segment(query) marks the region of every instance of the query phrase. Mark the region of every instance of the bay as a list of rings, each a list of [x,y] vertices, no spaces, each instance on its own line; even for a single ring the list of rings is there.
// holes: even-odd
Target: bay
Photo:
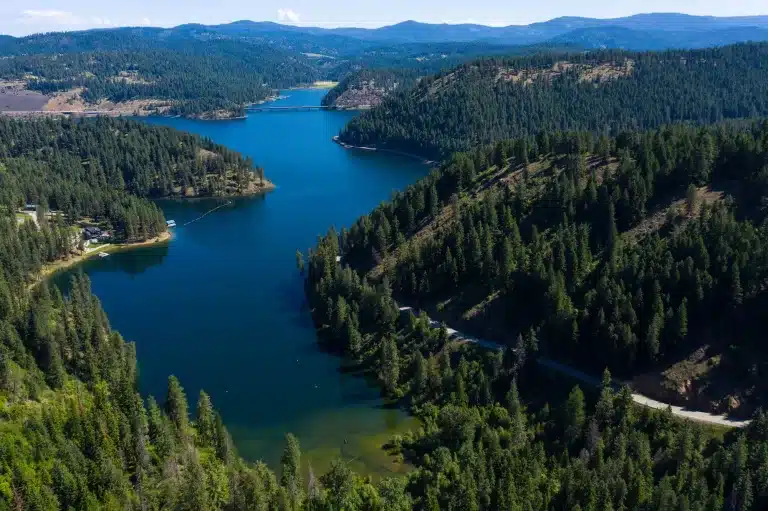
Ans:
[[[341,456],[363,474],[381,475],[406,470],[379,448],[393,434],[415,426],[415,421],[399,409],[386,406],[377,389],[358,377],[340,372],[340,358],[320,351],[295,262],[295,250],[306,250],[331,226],[348,226],[360,216],[429,172],[427,166],[402,156],[344,149],[330,140],[354,114],[329,110],[249,114],[244,120],[207,121],[153,117],[144,121],[197,133],[252,157],[278,187],[262,197],[239,199],[192,224],[183,225],[226,201],[214,199],[159,202],[167,217],[179,225],[170,244],[116,253],[105,259],[90,260],[79,267],[56,275],[54,281],[65,287],[73,271],[86,271],[113,327],[137,345],[141,391],[164,400],[168,374],[178,376],[193,406],[200,389],[206,389],[228,426],[240,454],[250,460],[264,460],[273,468],[278,465],[286,431],[299,436],[303,451],[317,473],[322,473],[334,456]],[[287,97],[275,105],[318,105],[325,90],[292,90],[281,93]]]

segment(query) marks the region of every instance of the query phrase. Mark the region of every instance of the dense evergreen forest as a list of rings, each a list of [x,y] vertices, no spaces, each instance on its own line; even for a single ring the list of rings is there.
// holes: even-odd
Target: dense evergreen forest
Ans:
[[[744,118],[768,114],[768,44],[743,44],[713,49],[651,53],[630,53],[615,51],[573,54],[567,57],[549,54],[507,59],[485,59],[469,63],[420,82],[415,89],[392,96],[380,106],[352,120],[341,134],[342,141],[355,145],[370,145],[409,152],[432,158],[444,158],[457,151],[465,151],[480,145],[542,131],[587,130],[613,136],[625,129],[647,129],[678,121],[710,123],[732,118]]]
[[[340,509],[338,502],[353,497],[360,505],[346,509],[408,509],[408,500],[403,482],[384,480],[377,486],[350,473],[344,462],[334,463],[328,473],[310,481],[310,494],[304,488],[299,443],[288,434],[279,478],[262,463],[248,464],[239,458],[221,418],[205,392],[200,392],[192,419],[184,389],[175,377],[169,377],[167,394],[158,399],[138,395],[136,349],[111,328],[97,298],[92,295],[87,277],[75,277],[67,297],[44,282],[28,291],[29,274],[47,254],[48,228],[38,231],[31,221],[17,228],[15,217],[0,213],[0,509],[40,511],[102,509],[117,510],[183,510],[188,511],[301,509],[304,502],[311,509]]]
[[[307,292],[323,341],[378,378],[384,393],[412,408],[424,421],[425,429],[395,443],[419,467],[407,485],[417,509],[762,509],[767,506],[768,448],[764,415],[758,415],[747,429],[719,436],[700,426],[677,422],[670,414],[634,409],[628,386],[616,393],[606,369],[599,395],[589,398],[576,386],[562,403],[547,404],[558,388],[531,365],[542,352],[598,372],[608,367],[622,377],[711,342],[724,350],[711,370],[728,379],[745,409],[762,402],[766,355],[761,338],[767,269],[764,198],[768,192],[768,122],[700,128],[679,125],[648,132],[626,132],[615,138],[557,131],[509,141],[457,154],[430,175],[339,234],[331,230],[298,266],[307,274]],[[476,331],[508,347],[497,353],[449,340],[444,328],[431,328],[428,316],[403,318],[395,299]]]
[[[600,372],[605,367],[626,378],[709,344],[714,353],[723,350],[719,365],[701,378],[719,376],[729,381],[729,386],[746,389],[739,400],[761,405],[766,356],[761,344],[763,292],[768,266],[765,198],[768,194],[768,122],[751,125],[726,125],[710,128],[674,126],[651,132],[630,132],[613,139],[582,132],[573,134],[553,133],[513,140],[454,155],[441,169],[342,233],[342,256],[353,267],[370,272],[370,278],[385,279],[405,304],[425,308],[483,336],[514,346],[520,337],[537,338],[542,350]]]
[[[317,476],[304,468],[299,441],[288,434],[278,475],[260,463],[250,465],[238,458],[228,434],[208,395],[201,391],[193,417],[181,383],[171,376],[164,399],[142,398],[136,391],[135,349],[112,330],[85,277],[75,278],[67,297],[44,283],[28,290],[29,272],[43,255],[45,233],[28,222],[20,227],[10,214],[0,217],[0,506],[9,509],[171,509],[203,511],[219,509],[353,510],[608,509],[763,509],[768,503],[768,418],[759,414],[747,429],[724,433],[677,421],[670,414],[634,408],[626,388],[616,393],[608,382],[594,396],[575,387],[560,398],[552,391],[549,404],[534,398],[537,378],[529,363],[550,341],[539,330],[511,350],[492,353],[450,343],[444,330],[430,327],[426,316],[400,319],[388,282],[364,278],[350,267],[336,264],[338,254],[362,270],[376,263],[362,246],[365,222],[396,221],[387,211],[398,212],[407,226],[408,207],[419,203],[418,194],[435,189],[438,216],[460,203],[470,216],[475,202],[487,212],[486,199],[476,187],[492,176],[467,174],[472,158],[497,156],[509,172],[519,141],[461,156],[359,223],[359,232],[323,238],[304,269],[316,318],[330,347],[343,350],[363,369],[379,376],[383,391],[411,408],[424,421],[421,430],[393,439],[388,448],[417,466],[407,477],[373,482],[353,474],[342,461],[334,462],[328,473]],[[667,175],[680,186],[728,177],[743,167],[745,180],[764,153],[767,125],[710,132],[714,159],[702,168],[680,156],[674,145],[660,144],[673,154],[652,178]],[[525,220],[536,214],[536,163],[545,155],[601,154],[588,135],[552,135],[539,153],[528,153],[530,177],[523,168],[514,172],[532,181],[524,214],[510,213],[521,228],[524,250],[536,268],[538,254],[529,239]],[[601,157],[634,159],[636,145],[649,141],[706,137],[707,132],[675,127],[667,132],[630,135],[610,142]],[[617,235],[613,246],[591,251],[594,263],[591,274],[618,272],[628,259],[623,235]],[[563,207],[547,210],[538,240],[549,248],[555,239],[560,218],[569,225],[592,223]],[[596,207],[605,207],[602,184],[639,174],[639,165],[626,177],[617,166],[599,183]],[[697,213],[677,220],[684,231],[719,213],[692,208]],[[402,247],[416,230],[393,229],[394,242],[379,255]],[[420,227],[436,212],[426,206],[412,210]],[[749,223],[761,216],[759,208],[733,212]],[[750,300],[752,286],[742,279],[742,305]],[[565,182],[566,170],[538,184]],[[721,162],[741,155],[744,159],[727,167]],[[612,238],[596,235],[597,248]],[[446,217],[443,222],[450,231],[456,222]],[[550,257],[541,262],[554,270]]]
[[[245,26],[241,31],[234,25],[222,32],[212,28],[190,25],[171,29],[135,28],[36,35],[0,43],[0,73],[0,80],[24,80],[29,88],[46,94],[83,89],[79,97],[92,106],[105,99],[117,103],[135,100],[167,101],[169,105],[161,104],[151,105],[157,112],[189,116],[242,115],[244,106],[271,96],[275,89],[286,88],[319,80],[339,80],[360,70],[387,67],[419,69],[422,74],[434,73],[480,55],[507,54],[511,47],[470,42],[450,43],[390,44],[365,42],[338,36],[283,33],[279,34],[250,33]],[[533,47],[519,50],[533,53]]]
[[[250,159],[201,137],[167,128],[151,126],[133,121],[103,117],[83,120],[55,119],[23,121],[0,118],[0,163],[7,169],[0,177],[4,186],[0,190],[0,201],[14,209],[29,203],[40,204],[49,209],[62,210],[72,221],[84,216],[105,217],[122,224],[125,215],[118,204],[146,204],[149,212],[149,203],[136,199],[181,196],[211,196],[249,193],[265,183],[262,169],[254,167]],[[152,206],[151,211],[160,212]]]
[[[30,54],[0,60],[0,79],[27,79],[29,88],[46,94],[82,88],[81,98],[92,105],[103,100],[118,102],[133,100],[167,100],[172,105],[168,113],[192,116],[223,110],[242,115],[244,106],[271,96],[275,88],[289,87],[301,83],[310,83],[319,78],[319,73],[304,57],[266,46],[257,46],[228,41],[209,41],[204,43],[192,42],[180,48],[151,47],[147,48],[137,47],[112,51],[71,52],[62,54]]]

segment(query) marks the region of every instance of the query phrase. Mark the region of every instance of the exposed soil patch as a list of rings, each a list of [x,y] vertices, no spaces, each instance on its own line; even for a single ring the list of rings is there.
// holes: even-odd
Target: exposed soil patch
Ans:
[[[501,68],[497,74],[496,81],[519,83],[528,86],[539,80],[549,82],[566,73],[573,72],[577,74],[580,82],[602,83],[629,76],[634,68],[634,61],[628,59],[623,62],[607,62],[596,65],[584,64],[578,64],[567,62],[556,62],[550,69],[523,69]]]
[[[699,187],[696,191],[693,211],[688,211],[688,203],[686,198],[675,198],[665,205],[658,206],[651,214],[646,217],[636,226],[624,234],[625,240],[636,241],[660,229],[671,222],[670,228],[679,228],[693,218],[700,214],[702,205],[711,205],[725,198],[725,192],[718,190],[713,190],[709,187]]]
[[[59,93],[50,98],[41,110],[48,112],[61,113],[79,113],[90,112],[111,115],[146,115],[167,113],[171,107],[170,103],[166,101],[150,99],[140,100],[134,100],[116,103],[106,100],[102,100],[96,103],[86,103],[82,98],[83,88],[78,88]]]
[[[630,382],[633,389],[652,398],[673,404],[707,411],[713,413],[749,417],[755,405],[753,398],[743,392],[750,387],[745,382],[735,381],[727,368],[730,361],[717,341],[699,347],[683,359],[658,369],[637,376]]]
[[[117,76],[112,78],[111,81],[116,82],[125,82],[129,84],[149,85],[154,82],[147,80],[143,78],[135,71],[121,71]]]
[[[0,112],[17,112],[41,110],[49,98],[39,92],[25,89],[25,82],[21,81],[0,81]]]

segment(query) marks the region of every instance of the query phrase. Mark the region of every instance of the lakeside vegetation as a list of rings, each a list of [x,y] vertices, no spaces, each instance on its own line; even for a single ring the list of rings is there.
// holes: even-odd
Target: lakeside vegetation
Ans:
[[[415,88],[391,96],[378,107],[353,119],[340,135],[341,140],[352,145],[395,149],[435,159],[449,157],[453,152],[470,150],[477,146],[505,139],[535,135],[541,131],[587,130],[613,137],[625,129],[648,129],[675,122],[713,123],[727,119],[750,118],[767,115],[768,43],[755,43],[691,51],[671,51],[655,53],[635,53],[610,50],[566,55],[544,53],[528,57],[480,59],[422,80]]]
[[[299,439],[288,433],[279,471],[241,459],[209,395],[201,391],[193,414],[181,382],[171,375],[165,398],[139,395],[136,349],[113,330],[86,277],[77,275],[67,296],[45,282],[30,287],[39,271],[73,251],[72,222],[87,218],[114,231],[119,239],[137,243],[164,235],[164,214],[148,199],[257,193],[270,185],[250,160],[209,140],[171,130],[115,119],[15,121],[0,119],[0,509],[271,510],[689,510],[760,510],[768,507],[768,416],[757,409],[764,404],[767,353],[762,341],[768,277],[768,120],[738,121],[707,126],[695,125],[765,113],[764,44],[695,53],[621,56],[595,76],[593,64],[538,75],[556,65],[555,57],[533,57],[537,71],[502,70],[503,86],[464,88],[446,75],[425,81],[430,95],[442,97],[439,112],[429,100],[387,125],[378,109],[344,133],[384,130],[384,148],[444,157],[456,149],[436,171],[340,232],[331,229],[308,254],[295,254],[323,346],[345,357],[350,368],[376,379],[384,396],[418,416],[422,427],[387,441],[386,452],[415,466],[407,475],[375,481],[355,474],[343,460],[333,460],[325,473],[315,474],[303,458]],[[635,407],[628,385],[616,391],[610,375],[631,378],[704,350],[681,400],[754,417],[745,429],[724,431],[681,421],[670,413]],[[556,356],[604,376],[596,392],[553,382],[534,367],[541,354]],[[399,304],[408,304],[508,346],[499,352],[451,340],[445,327],[434,328],[426,314],[402,313]],[[16,210],[30,203],[61,213],[19,223]],[[236,103],[209,103],[195,90],[189,109],[237,108]],[[498,77],[498,62],[489,62],[466,72]],[[720,87],[736,70],[743,80],[733,87]],[[421,113],[414,130],[403,129],[414,110]],[[128,79],[109,93],[132,94]],[[384,105],[409,104],[408,95],[398,95]],[[87,77],[94,95],[107,82]],[[629,108],[622,102],[642,97],[644,102]],[[639,132],[676,120],[692,121]],[[536,104],[541,115],[521,115]],[[448,118],[447,131],[434,131]]]
[[[765,416],[760,412],[746,429],[712,436],[711,429],[675,419],[669,413],[634,408],[628,386],[615,393],[607,369],[598,396],[586,397],[577,386],[560,402],[554,389],[541,396],[541,377],[533,362],[541,353],[569,359],[598,373],[608,366],[623,378],[711,342],[722,362],[701,379],[719,375],[745,410],[762,404],[765,355],[761,341],[768,233],[763,225],[768,121],[703,128],[677,125],[650,132],[627,132],[613,138],[586,133],[542,133],[537,137],[509,140],[453,156],[429,176],[359,220],[348,230],[329,232],[299,265],[305,267],[307,292],[323,342],[378,377],[383,393],[409,407],[425,424],[424,430],[396,441],[396,446],[418,467],[407,486],[416,509],[762,509],[767,503],[760,488],[765,474]],[[433,310],[509,347],[501,353],[450,341],[444,328],[432,328],[427,315],[403,317],[396,301]],[[735,200],[711,192],[726,187]]]
[[[244,106],[269,98],[277,88],[289,87],[299,83],[312,83],[319,76],[306,59],[266,45],[243,44],[233,41],[167,41],[145,37],[133,37],[127,34],[101,34],[104,40],[93,49],[59,52],[56,39],[37,47],[33,53],[0,59],[0,80],[22,80],[28,89],[50,94],[75,91],[73,98],[85,102],[85,109],[98,109],[99,103],[106,100],[118,104],[140,101],[143,111],[193,117],[227,116],[235,117],[244,115]]]
[[[402,495],[403,484],[387,481],[381,483],[382,493],[369,481],[352,475],[342,462],[334,462],[308,495],[302,482],[303,469],[297,440],[288,435],[280,478],[262,463],[248,464],[237,455],[230,437],[208,395],[201,391],[191,419],[190,405],[180,382],[171,375],[165,397],[139,396],[135,347],[114,331],[84,275],[75,277],[66,296],[45,281],[31,287],[44,265],[67,255],[71,249],[72,230],[68,220],[84,213],[108,220],[127,237],[135,227],[135,240],[143,239],[162,224],[162,214],[152,203],[127,191],[133,179],[144,175],[130,148],[161,151],[172,147],[184,155],[184,141],[199,139],[173,131],[105,119],[79,123],[70,121],[8,122],[3,125],[0,177],[0,371],[0,509],[48,510],[71,509],[172,509],[192,511],[298,509],[311,500],[315,509],[333,509],[333,502],[353,485],[371,509],[396,509],[387,502]],[[61,214],[37,216],[38,222],[16,219],[15,206],[33,200],[61,209]],[[125,189],[119,190],[109,182],[124,170]],[[109,155],[118,162],[113,169],[102,158]],[[130,138],[130,144],[122,146],[115,138]],[[164,147],[161,142],[165,136],[174,142]],[[133,205],[129,210],[120,209],[122,203]],[[87,159],[78,151],[87,147]],[[135,212],[137,224],[129,220]]]
[[[112,211],[115,202],[126,201],[137,206],[136,197],[149,198],[247,195],[272,187],[261,168],[255,167],[251,159],[204,138],[168,128],[152,126],[130,120],[103,118],[81,120],[49,119],[30,121],[0,118],[0,157],[8,171],[4,178],[7,182],[7,189],[3,190],[4,200],[15,208],[30,202],[63,211],[71,219],[106,216],[109,220],[122,225],[121,211]],[[154,225],[142,227],[150,234],[156,234],[159,217],[155,214]],[[147,224],[148,220],[142,220],[143,213],[137,212],[133,223]],[[150,211],[147,206],[139,209]]]

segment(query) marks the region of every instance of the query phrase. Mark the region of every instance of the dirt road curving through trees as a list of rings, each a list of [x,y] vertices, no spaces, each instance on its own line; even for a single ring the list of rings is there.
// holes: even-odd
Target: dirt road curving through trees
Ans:
[[[724,415],[718,415],[700,411],[696,411],[658,401],[643,395],[632,392],[632,398],[636,404],[659,410],[670,408],[673,415],[697,422],[727,427],[741,428],[749,424],[750,420],[742,420],[732,419]],[[537,363],[541,366],[553,371],[561,373],[593,386],[601,385],[601,379],[590,375],[573,367],[567,365],[545,357],[537,357]],[[456,341],[475,344],[486,349],[497,350],[505,349],[503,345],[471,336],[446,326],[447,333],[450,338]],[[400,307],[401,314],[413,311],[418,312],[410,307]],[[430,320],[431,325],[436,328],[440,327],[441,323],[435,320]]]

